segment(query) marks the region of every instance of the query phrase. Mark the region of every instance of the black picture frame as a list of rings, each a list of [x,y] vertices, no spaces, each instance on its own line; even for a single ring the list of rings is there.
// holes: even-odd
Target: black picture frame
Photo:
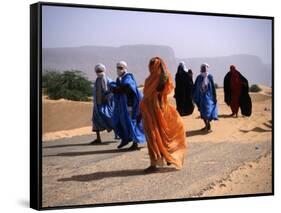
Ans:
[[[61,3],[40,2],[30,5],[30,207],[37,210],[60,209],[73,208],[90,207],[107,206],[140,204],[151,203],[170,202],[214,199],[261,196],[270,196],[274,195],[274,17],[253,15],[230,14],[182,11],[156,9],[123,7],[91,5]],[[85,8],[106,9],[122,11],[131,11],[152,12],[163,13],[182,14],[197,15],[230,17],[249,18],[271,20],[272,24],[272,42],[271,46],[272,52],[272,69],[272,131],[272,192],[270,193],[253,194],[209,197],[192,198],[159,200],[154,200],[131,202],[124,202],[100,204],[65,206],[43,207],[42,204],[42,6],[74,7],[75,8]]]

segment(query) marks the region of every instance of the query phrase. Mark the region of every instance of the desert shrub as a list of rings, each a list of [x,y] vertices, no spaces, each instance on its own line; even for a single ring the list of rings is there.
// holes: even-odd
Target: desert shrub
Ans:
[[[57,72],[59,71],[49,70],[45,70],[44,72],[43,70],[42,79],[42,83],[43,93],[46,94],[47,94],[47,88],[51,87],[55,82],[58,82],[60,77],[61,77],[61,73]]]
[[[42,76],[42,85],[44,94],[48,95],[49,98],[52,99],[56,100],[62,98],[70,100],[79,101],[90,101],[89,96],[93,95],[92,94],[92,82],[88,80],[88,79],[84,73],[80,71],[74,70],[70,71],[65,71],[61,73],[56,71],[45,71]]]
[[[257,92],[261,91],[261,89],[258,85],[254,84],[250,87],[249,91],[250,89],[250,92]]]

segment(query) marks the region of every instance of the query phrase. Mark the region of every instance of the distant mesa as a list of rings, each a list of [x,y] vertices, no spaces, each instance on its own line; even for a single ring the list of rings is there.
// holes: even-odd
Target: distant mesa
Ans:
[[[246,77],[248,78],[250,84],[262,84],[267,86],[271,86],[272,78],[271,64],[263,64],[259,57],[253,55],[241,54],[228,56],[212,57],[177,58],[173,49],[169,46],[153,45],[127,45],[118,47],[94,46],[69,47],[61,48],[43,48],[42,52],[43,60],[43,70],[59,70],[59,71],[75,69],[85,72],[91,80],[95,79],[94,68],[95,64],[102,63],[106,65],[107,69],[107,73],[112,79],[116,79],[116,61],[125,60],[128,64],[128,70],[134,74],[138,83],[139,84],[143,84],[145,79],[148,75],[148,63],[151,58],[155,56],[159,56],[163,58],[167,64],[172,74],[175,74],[179,61],[186,61],[187,67],[192,69],[195,77],[199,72],[200,65],[205,62],[211,65],[210,72],[214,77],[216,82],[220,86],[222,85],[224,76],[229,69],[229,64],[235,64],[240,72]]]

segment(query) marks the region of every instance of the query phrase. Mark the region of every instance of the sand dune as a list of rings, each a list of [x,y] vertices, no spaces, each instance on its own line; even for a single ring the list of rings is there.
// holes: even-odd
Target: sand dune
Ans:
[[[43,100],[43,124],[42,122],[43,128],[43,138],[47,132],[50,135],[51,132],[56,132],[60,131],[71,130],[88,126],[91,126],[92,108],[92,102],[82,102],[70,101],[62,99],[57,101],[49,100],[45,97]]]

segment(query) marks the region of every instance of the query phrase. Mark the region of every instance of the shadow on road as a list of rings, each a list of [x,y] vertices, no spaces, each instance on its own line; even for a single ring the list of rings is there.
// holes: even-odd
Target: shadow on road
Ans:
[[[186,137],[190,137],[200,135],[206,135],[211,132],[203,131],[200,129],[196,130],[188,131],[185,133]]]
[[[168,167],[166,168],[160,168],[154,173],[147,173],[142,169],[124,170],[114,171],[98,172],[89,174],[79,175],[74,176],[67,178],[57,179],[61,182],[72,181],[87,182],[92,181],[104,179],[104,178],[121,177],[135,176],[153,174],[158,173],[162,173],[178,171],[174,168]]]
[[[131,151],[137,151],[141,149],[135,150],[131,150],[128,148],[126,149],[117,149],[103,150],[99,150],[83,152],[72,152],[60,153],[53,155],[46,155],[42,157],[58,157],[56,156],[65,157],[71,157],[87,155],[104,154],[111,154],[124,152]]]
[[[98,145],[99,146],[104,145],[108,145],[112,143],[117,143],[117,141],[105,141],[107,142],[103,142],[99,144],[98,143],[96,144],[91,144],[91,142],[86,143],[70,144],[57,145],[53,146],[45,146],[42,148],[56,148],[69,147],[84,146],[94,146]]]

